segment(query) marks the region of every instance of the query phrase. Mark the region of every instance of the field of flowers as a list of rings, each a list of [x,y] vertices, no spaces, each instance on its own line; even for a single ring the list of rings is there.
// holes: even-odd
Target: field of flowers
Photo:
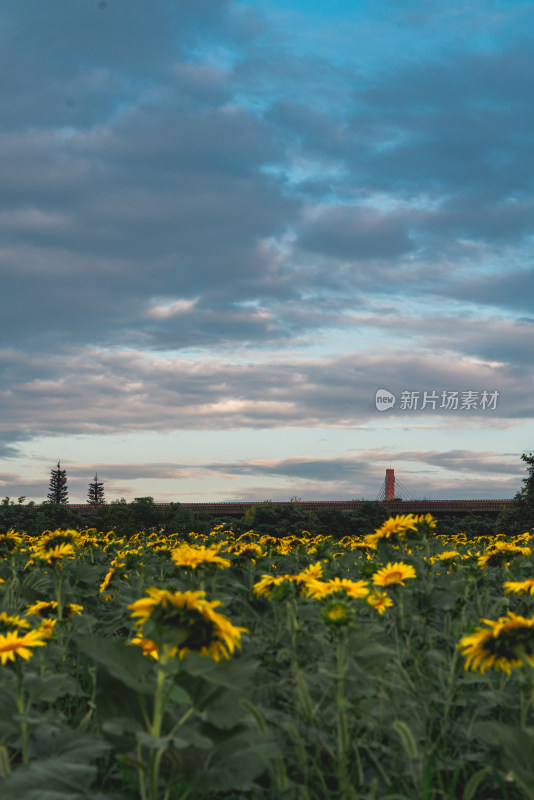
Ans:
[[[4,800],[125,800],[196,800],[212,798],[275,800],[437,800],[441,798],[534,798],[534,566],[531,548],[534,533],[473,539],[440,531],[432,517],[405,515],[390,519],[370,536],[341,539],[307,534],[280,538],[248,532],[239,536],[220,524],[209,535],[141,533],[119,539],[113,532],[54,530],[35,538],[13,531],[0,535],[0,797]]]

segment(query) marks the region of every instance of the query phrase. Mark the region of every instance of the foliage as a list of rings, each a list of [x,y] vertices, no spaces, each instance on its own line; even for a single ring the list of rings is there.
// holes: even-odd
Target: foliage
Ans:
[[[286,505],[268,502],[251,506],[245,514],[246,521],[258,533],[267,533],[272,536],[279,538],[289,535],[299,535],[304,530],[314,534],[317,529],[317,519],[314,513],[305,509],[296,499]]]
[[[0,744],[1,799],[120,800],[136,796],[144,800],[324,800],[381,800],[491,797],[495,800],[534,798],[533,735],[534,589],[533,536],[447,534],[428,516],[398,515],[364,536],[349,534],[337,541],[326,532],[275,536],[250,529],[240,534],[222,523],[206,533],[137,532],[60,527],[35,537],[15,530],[0,535],[0,662]],[[149,522],[153,504],[145,497],[136,505]],[[132,511],[125,502],[116,509]]]
[[[92,505],[101,505],[105,502],[104,499],[104,486],[103,482],[98,482],[98,476],[96,473],[93,480],[89,485],[88,496],[88,503]]]
[[[68,495],[66,471],[61,469],[59,460],[56,469],[51,469],[50,483],[49,488],[48,499],[55,504],[66,504],[68,500]]]
[[[520,533],[531,528],[534,515],[534,453],[523,453],[521,457],[522,461],[528,465],[528,476],[522,480],[524,485],[514,497],[511,504],[500,513],[497,522],[497,530],[501,532],[508,531],[515,533]]]

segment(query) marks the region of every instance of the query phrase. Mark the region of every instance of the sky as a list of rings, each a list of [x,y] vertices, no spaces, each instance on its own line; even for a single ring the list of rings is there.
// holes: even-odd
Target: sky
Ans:
[[[409,498],[511,498],[527,474],[520,454],[534,450],[534,50],[531,0],[252,0],[3,0],[0,19],[0,496],[43,502],[57,461],[67,472],[70,503],[84,503],[94,474],[104,483],[106,500],[152,496],[157,502],[376,499],[391,466]]]

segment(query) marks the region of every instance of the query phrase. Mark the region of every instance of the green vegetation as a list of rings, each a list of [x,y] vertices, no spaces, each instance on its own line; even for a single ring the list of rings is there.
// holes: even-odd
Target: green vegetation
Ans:
[[[126,536],[94,529],[79,532],[62,528],[33,537],[13,531],[0,535],[0,779],[2,800],[123,800],[133,797],[149,800],[397,800],[490,797],[494,800],[533,799],[534,575],[532,531],[514,537],[445,535],[430,516],[403,515],[385,521],[372,535],[341,538],[305,533],[280,538],[250,530],[245,535],[221,525],[206,533],[168,534],[143,532]],[[145,497],[132,511],[152,520],[153,504]]]

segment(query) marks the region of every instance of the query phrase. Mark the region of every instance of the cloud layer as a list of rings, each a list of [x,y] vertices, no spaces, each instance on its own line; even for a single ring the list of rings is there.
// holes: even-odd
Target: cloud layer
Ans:
[[[244,5],[225,0],[144,3],[139,0],[76,3],[5,0],[0,78],[0,159],[3,164],[0,204],[0,468],[12,464],[15,490],[25,479],[16,462],[38,438],[145,431],[313,428],[377,426],[377,446],[385,444],[373,398],[375,390],[499,391],[499,406],[490,414],[434,415],[434,424],[451,430],[508,428],[531,423],[534,268],[531,255],[534,230],[531,10],[525,1],[488,8],[487,3],[379,2],[365,11],[345,2],[313,11],[296,1]],[[397,408],[388,415],[398,423],[416,424]],[[331,468],[325,466],[324,485],[331,491]]]

